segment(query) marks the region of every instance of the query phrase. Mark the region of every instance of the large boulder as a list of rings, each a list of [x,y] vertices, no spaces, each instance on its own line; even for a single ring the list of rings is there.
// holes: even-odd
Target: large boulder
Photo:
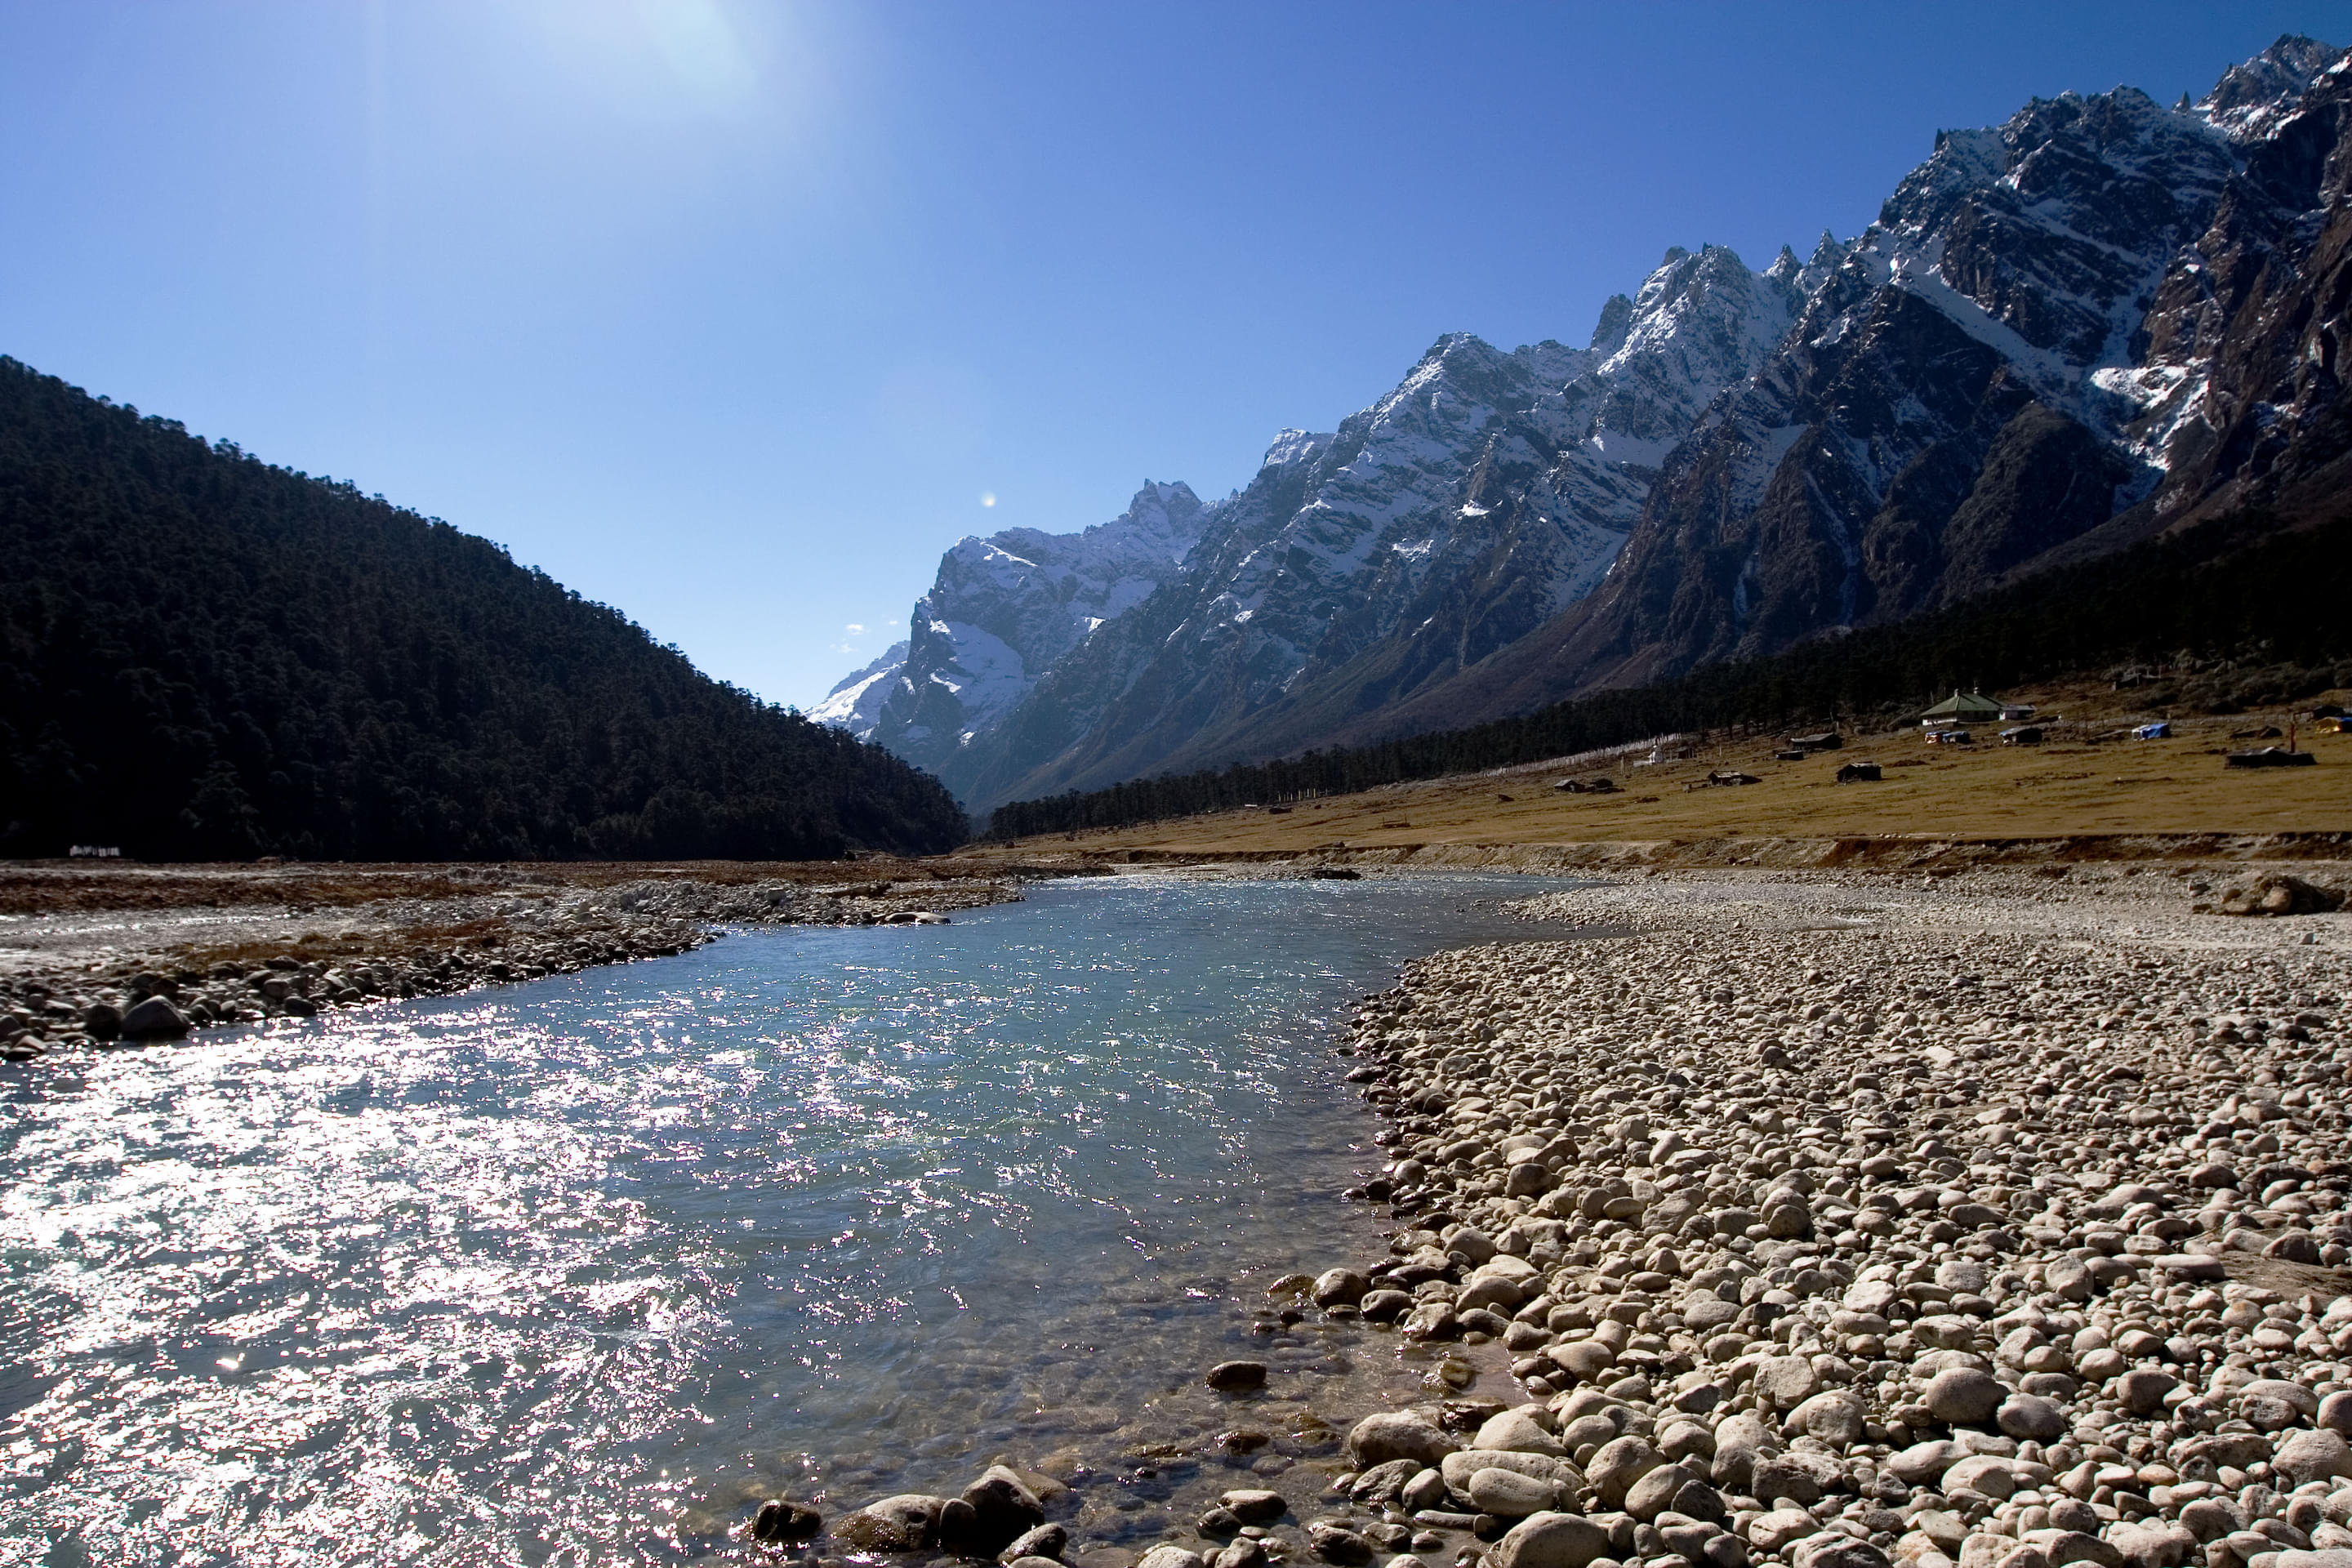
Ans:
[[[1346,1443],[1347,1453],[1360,1470],[1395,1459],[1409,1458],[1433,1468],[1461,1447],[1444,1432],[1422,1417],[1404,1412],[1382,1412],[1365,1417],[1351,1429]]]
[[[1778,1432],[1754,1413],[1742,1411],[1722,1420],[1712,1434],[1715,1450],[1711,1472],[1715,1483],[1743,1493],[1748,1489],[1756,1464],[1766,1455],[1778,1452],[1780,1447]]]
[[[1623,1511],[1647,1523],[1670,1514],[1718,1524],[1728,1515],[1720,1494],[1696,1473],[1694,1466],[1664,1465],[1641,1478],[1627,1492]]]
[[[1389,1502],[1400,1496],[1404,1486],[1425,1468],[1420,1461],[1409,1458],[1388,1461],[1370,1468],[1360,1473],[1349,1489],[1349,1495],[1357,1501]]]
[[[1500,1468],[1490,1467],[1478,1469],[1467,1478],[1464,1496],[1475,1510],[1503,1518],[1521,1518],[1559,1508],[1563,1501],[1559,1485]]]
[[[835,1539],[857,1550],[873,1552],[904,1552],[929,1550],[940,1544],[941,1523],[952,1500],[924,1494],[896,1494],[842,1517],[831,1531]]]
[[[790,1500],[775,1499],[761,1504],[751,1523],[751,1531],[753,1539],[765,1542],[799,1544],[812,1540],[824,1530],[823,1515],[814,1508]]]
[[[999,1562],[1010,1564],[1026,1559],[1058,1561],[1067,1545],[1068,1539],[1066,1528],[1057,1523],[1047,1523],[1030,1530],[1016,1539],[999,1553]]]
[[[1265,1388],[1269,1370],[1265,1362],[1237,1360],[1217,1363],[1205,1374],[1204,1383],[1209,1388],[1222,1392],[1239,1393]]]
[[[2223,1432],[2192,1441],[2178,1449],[2170,1463],[2184,1468],[2201,1460],[2216,1466],[2244,1469],[2255,1463],[2272,1458],[2271,1443],[2260,1435],[2250,1432]]]
[[[1797,1355],[1768,1356],[1756,1365],[1753,1386],[1759,1400],[1778,1410],[1792,1410],[1809,1399],[1820,1389],[1820,1375],[1808,1358]]]
[[[1950,1426],[1981,1426],[1990,1421],[2011,1392],[1988,1373],[1972,1368],[1953,1366],[1938,1372],[1929,1380],[1923,1401],[1933,1418]]]
[[[1863,1439],[1866,1416],[1863,1404],[1852,1394],[1842,1391],[1825,1391],[1808,1398],[1790,1411],[1786,1422],[1790,1430],[1810,1436],[1840,1449]]]
[[[163,996],[150,996],[131,1006],[122,1016],[120,1032],[127,1038],[174,1038],[185,1037],[191,1030],[190,1022],[177,1007]]]
[[[1769,1505],[1783,1498],[1809,1509],[1832,1489],[1843,1484],[1843,1467],[1827,1456],[1807,1451],[1793,1451],[1759,1459],[1753,1470],[1748,1492]]]
[[[1505,1193],[1507,1197],[1520,1198],[1538,1196],[1549,1191],[1554,1184],[1552,1173],[1538,1161],[1528,1161],[1511,1165],[1507,1176]]]
[[[1307,1526],[1308,1544],[1318,1558],[1339,1568],[1363,1568],[1374,1558],[1374,1548],[1367,1538],[1336,1521],[1316,1521]],[[1150,1554],[1147,1554],[1141,1568],[1150,1563]]]
[[[2127,1568],[2184,1568],[2199,1552],[2199,1543],[2194,1535],[2176,1526],[2165,1526],[2159,1520],[2141,1522],[2120,1522],[2108,1526],[2105,1534]]]
[[[2320,1242],[2310,1231],[2292,1227],[2263,1247],[2263,1257],[2305,1265],[2318,1265],[2323,1261]]]
[[[1444,1238],[1444,1246],[1449,1254],[1459,1254],[1475,1268],[1492,1261],[1499,1251],[1494,1240],[1479,1229],[1465,1226],[1455,1229]]]
[[[2095,1283],[2087,1265],[2070,1255],[2061,1255],[2051,1259],[2044,1267],[2045,1288],[2065,1300],[2078,1302],[2087,1301],[2094,1293]]]
[[[1947,1493],[1964,1489],[1999,1501],[2007,1500],[2017,1489],[2016,1476],[2010,1460],[1989,1455],[1973,1455],[1957,1461],[1943,1473],[1941,1487]]]
[[[2002,1433],[2020,1441],[2032,1440],[2046,1444],[2057,1441],[2069,1430],[2070,1423],[2065,1410],[2051,1399],[2026,1392],[2010,1394],[1995,1411],[1995,1423]]]
[[[1648,1522],[1673,1508],[1676,1495],[1693,1478],[1677,1464],[1663,1464],[1642,1476],[1627,1488],[1622,1506],[1622,1511],[1642,1521]]]
[[[1684,1300],[1681,1310],[1685,1328],[1696,1335],[1727,1325],[1737,1319],[1741,1309],[1734,1302],[1723,1300],[1711,1291],[1695,1290]]]
[[[1820,1523],[1809,1512],[1796,1509],[1772,1509],[1754,1517],[1747,1523],[1746,1531],[1749,1542],[1768,1552],[1777,1552],[1790,1543],[1816,1532]]]
[[[1465,1311],[1478,1308],[1496,1310],[1506,1314],[1514,1312],[1532,1297],[1530,1289],[1517,1279],[1507,1275],[1486,1273],[1482,1270],[1468,1280],[1455,1296],[1454,1304],[1457,1310]]]
[[[1711,1435],[1717,1456],[1730,1451],[1744,1450],[1752,1453],[1777,1450],[1780,1446],[1779,1430],[1754,1412],[1738,1412],[1720,1420]]]
[[[1947,1468],[1967,1456],[1967,1451],[1955,1442],[1944,1439],[1936,1439],[1915,1444],[1891,1456],[1880,1465],[1906,1485],[1916,1486],[1940,1476]]]
[[[2246,1384],[2236,1392],[2239,1400],[2273,1399],[2284,1403],[2307,1419],[2319,1413],[2320,1402],[2315,1392],[2301,1384],[2283,1379],[2255,1379]]]
[[[1545,1356],[1572,1381],[1588,1383],[1600,1381],[1614,1363],[1614,1352],[1608,1344],[1598,1340],[1587,1339],[1563,1343],[1557,1342],[1546,1349]]]
[[[2153,1368],[2141,1367],[2124,1373],[2116,1382],[2116,1397],[2126,1412],[2143,1418],[2163,1411],[2166,1395],[2179,1385],[2178,1380],[2169,1374]]]
[[[1506,1450],[1559,1457],[1566,1453],[1559,1443],[1526,1407],[1504,1410],[1481,1425],[1471,1445],[1475,1448]]]
[[[2216,902],[2220,913],[2235,916],[2292,916],[2330,912],[2344,906],[2346,894],[2335,889],[2315,885],[2290,874],[2264,872],[2245,885],[2226,889]]]
[[[1885,1554],[1867,1542],[1837,1532],[1822,1532],[1796,1542],[1787,1551],[1791,1568],[1893,1568]]]
[[[2331,1430],[2317,1429],[2296,1432],[2281,1442],[2273,1462],[2274,1468],[2293,1478],[2298,1485],[2352,1474],[2352,1448],[2342,1435]]]
[[[1863,1279],[1849,1287],[1843,1297],[1843,1304],[1848,1310],[1884,1317],[1900,1296],[1899,1289],[1890,1281],[1879,1279]]]
[[[1664,1463],[1664,1457],[1644,1438],[1628,1434],[1605,1444],[1597,1451],[1585,1468],[1586,1479],[1606,1506],[1612,1510],[1622,1507],[1627,1492],[1638,1479]]]
[[[1494,1468],[1507,1470],[1552,1485],[1580,1489],[1586,1484],[1583,1476],[1570,1461],[1541,1455],[1498,1449],[1472,1448],[1447,1455],[1437,1468],[1444,1484],[1456,1494],[1465,1495],[1469,1479],[1482,1469]]]
[[[1584,1568],[1610,1551],[1609,1532],[1588,1517],[1553,1512],[1541,1512],[1529,1516],[1510,1529],[1486,1555],[1491,1568]]]
[[[1316,1278],[1311,1288],[1312,1298],[1319,1307],[1353,1306],[1361,1301],[1371,1289],[1369,1279],[1353,1269],[1335,1268]]]
[[[971,1509],[974,1518],[969,1529],[969,1542],[982,1554],[992,1556],[1028,1531],[1045,1522],[1045,1507],[1016,1473],[1002,1465],[991,1467],[963,1492],[961,1500]]]
[[[2084,1531],[2054,1529],[2027,1531],[2021,1545],[2038,1550],[2051,1568],[2066,1568],[2067,1564],[2082,1563],[2093,1568],[2123,1568],[2122,1554],[2113,1544],[2099,1536]]]

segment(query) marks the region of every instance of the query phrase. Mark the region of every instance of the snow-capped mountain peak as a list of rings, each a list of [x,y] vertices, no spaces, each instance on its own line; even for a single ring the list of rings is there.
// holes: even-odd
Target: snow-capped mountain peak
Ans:
[[[1108,622],[1126,613],[1179,571],[1210,521],[1210,513],[1186,484],[1146,480],[1119,517],[1067,535],[1021,527],[961,540],[943,554],[932,588],[913,608],[908,643],[843,683],[814,715],[850,728],[937,772],[1026,696],[1042,672]]]
[[[2320,77],[2342,65],[2342,51],[2308,37],[2285,34],[2259,55],[2225,71],[2211,92],[2194,105],[2194,111],[2233,140],[2247,141],[2268,135],[2299,105],[2302,97]]]
[[[1629,681],[1948,602],[2063,551],[2218,497],[2269,495],[2288,470],[2319,472],[2338,458],[2323,418],[2303,447],[2302,413],[2339,407],[2340,296],[2310,293],[2298,269],[2352,247],[2352,76],[2337,50],[2292,36],[2227,72],[2203,100],[2166,107],[2133,88],[2032,100],[1999,126],[1943,131],[1861,236],[1783,250],[1760,272],[1721,246],[1671,249],[1636,289],[1606,300],[1584,348],[1548,341],[1507,352],[1468,332],[1441,336],[1390,392],[1325,434],[1284,428],[1244,488],[1206,507],[1181,486],[1148,486],[1114,522],[1071,536],[1013,529],[950,549],[898,668],[869,667],[826,700],[976,804],[1506,713],[1600,683]]]
[[[1505,352],[1470,332],[1440,336],[1391,391],[1327,434],[1279,431],[1251,485],[1209,508],[1182,572],[1068,648],[1033,687],[1037,663],[1024,656],[1016,679],[977,674],[956,691],[961,730],[953,753],[909,749],[969,801],[1184,761],[1245,731],[1270,731],[1321,703],[1354,701],[1367,679],[1397,691],[1448,675],[1574,603],[1603,578],[1637,517],[1657,465],[1711,401],[1754,371],[1803,304],[1803,268],[1758,275],[1724,247],[1671,250],[1634,293],[1610,301],[1587,349],[1549,341]],[[957,647],[994,651],[939,606],[982,599],[964,545],[950,552],[929,605]],[[986,542],[1025,562],[1038,558],[1034,543],[1009,532]],[[1118,526],[1133,537],[1143,501]]]
[[[866,667],[844,678],[804,715],[812,721],[845,729],[862,740],[872,738],[882,709],[905,662],[908,644],[902,639]]]

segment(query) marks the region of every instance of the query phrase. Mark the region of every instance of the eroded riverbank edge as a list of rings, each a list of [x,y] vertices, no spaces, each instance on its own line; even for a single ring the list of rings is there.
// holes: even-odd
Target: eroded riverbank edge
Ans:
[[[1397,1225],[1388,1258],[1344,1259],[1260,1317],[1272,1340],[1308,1328],[1360,1355],[1414,1342],[1439,1384],[1382,1410],[1316,1408],[1311,1382],[1269,1357],[1263,1386],[1201,1399],[1202,1370],[1089,1456],[1015,1456],[970,1494],[992,1509],[1021,1485],[1065,1531],[1024,1543],[1094,1568],[1159,1555],[1158,1568],[1245,1568],[1261,1555],[1356,1563],[1391,1553],[1523,1565],[1639,1560],[1656,1568],[1739,1563],[1934,1562],[2187,1562],[2221,1517],[2189,1506],[2220,1496],[2271,1550],[2352,1521],[2352,1480],[2275,1485],[2352,1418],[2342,1295],[2347,1163],[2340,1092],[2347,916],[2238,921],[2197,911],[2196,868],[2108,864],[1957,875],[1660,869],[1534,900],[1536,912],[1625,934],[1497,944],[1429,956],[1361,1010],[1349,1047],[1393,1161],[1365,1177]],[[836,1522],[817,1553],[940,1552],[957,1499],[903,1499]],[[1118,1489],[1156,1484],[1159,1518],[1198,1512],[1154,1542],[1118,1529]],[[1249,1434],[1250,1416],[1305,1402],[1332,1441],[1321,1454],[1297,1431]],[[1230,1452],[1234,1433],[1299,1457],[1269,1478]]]
[[[921,861],[343,865],[313,863],[185,866],[108,862],[17,862],[0,865],[0,1058],[26,1063],[59,1052],[180,1038],[193,1033],[389,999],[449,994],[686,951],[713,940],[730,926],[787,924],[866,925],[950,919],[954,911],[1019,900],[1034,881],[1100,873],[1090,868],[946,858]]]

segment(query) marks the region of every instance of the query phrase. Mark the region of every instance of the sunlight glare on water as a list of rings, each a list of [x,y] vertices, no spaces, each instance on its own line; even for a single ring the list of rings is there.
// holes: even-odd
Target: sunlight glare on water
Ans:
[[[745,931],[691,953],[448,999],[388,1005],[10,1072],[0,1122],[0,1555],[39,1563],[690,1562],[718,1552],[757,1500],[786,1491],[842,1509],[894,1490],[960,1488],[992,1454],[1107,1442],[1154,1398],[1250,1342],[1242,1304],[1273,1275],[1376,1247],[1376,1215],[1335,1195],[1370,1163],[1375,1123],[1321,1046],[1351,997],[1434,947],[1538,935],[1498,906],[1552,886],[1533,879],[1454,876],[1324,882],[1114,879],[1040,887],[1027,902],[959,915],[953,926]]]

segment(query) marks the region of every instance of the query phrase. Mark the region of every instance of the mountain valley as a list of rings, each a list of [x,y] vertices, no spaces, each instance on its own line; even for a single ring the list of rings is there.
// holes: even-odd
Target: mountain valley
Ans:
[[[1945,132],[1861,236],[1783,252],[1759,272],[1720,246],[1673,250],[1634,292],[1609,300],[1584,348],[1549,342],[1505,352],[1465,332],[1442,337],[1392,391],[1328,434],[1281,431],[1248,485],[1204,504],[1183,484],[1148,484],[1118,519],[1073,536],[1019,530],[956,544],[912,617],[908,648],[849,679],[814,712],[936,773],[968,807],[1507,717],[1567,698],[1900,619],[2250,505],[2273,509],[2284,526],[2332,514],[2352,436],[2336,403],[2351,221],[2337,213],[2352,167],[2352,78],[2340,50],[2292,36],[2228,72],[2204,99],[2164,107],[2133,88],[2033,101],[1997,128]]]

